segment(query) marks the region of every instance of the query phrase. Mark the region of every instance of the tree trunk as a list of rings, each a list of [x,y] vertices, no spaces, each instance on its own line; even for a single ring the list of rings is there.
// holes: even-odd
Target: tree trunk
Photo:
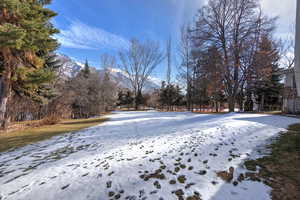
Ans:
[[[190,100],[190,96],[189,85],[188,87],[186,97],[187,110],[190,111],[191,111],[191,105]]]
[[[243,112],[244,110],[244,103],[242,98],[240,96],[239,103],[239,112]]]
[[[3,65],[3,69],[2,73],[0,77],[0,128],[6,129],[8,127],[9,121],[9,117],[7,111],[7,107],[9,99],[11,95],[11,83],[12,69],[15,65],[14,64],[11,50],[8,48],[3,48],[1,53],[2,53],[4,63]]]
[[[264,110],[264,103],[265,95],[263,94],[261,98],[260,111],[261,112],[265,111]]]
[[[138,100],[139,102],[138,98],[140,97],[136,96],[135,99],[134,105],[135,107],[136,112],[137,111],[139,107],[139,103]]]
[[[10,84],[11,76],[11,72],[9,67],[7,67],[3,73],[0,79],[0,125],[2,129],[6,129],[8,127],[9,121],[9,117],[7,111],[7,106],[11,93],[11,82]]]
[[[217,101],[215,102],[216,106],[216,112],[219,113],[219,102]]]
[[[234,112],[235,110],[235,97],[229,97],[228,100],[229,112]]]

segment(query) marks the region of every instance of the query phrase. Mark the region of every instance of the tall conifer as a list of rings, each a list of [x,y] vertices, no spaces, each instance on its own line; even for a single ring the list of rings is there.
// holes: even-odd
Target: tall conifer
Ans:
[[[37,85],[50,79],[52,75],[48,70],[44,70],[44,63],[46,55],[56,49],[58,45],[57,41],[51,36],[59,31],[50,23],[50,19],[54,17],[57,14],[43,6],[50,3],[50,0],[0,0],[0,58],[1,62],[0,71],[0,126],[4,128],[6,127],[9,117],[7,114],[7,106],[13,89],[22,93],[29,94],[33,94],[38,89]]]

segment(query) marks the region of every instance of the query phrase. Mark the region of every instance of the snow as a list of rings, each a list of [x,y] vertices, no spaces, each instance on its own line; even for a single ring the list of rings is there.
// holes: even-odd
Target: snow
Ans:
[[[130,80],[129,79],[129,75],[123,70],[119,68],[107,68],[113,77],[115,77],[117,82],[118,81],[121,85],[121,86],[127,88],[131,88]],[[150,76],[149,76],[145,83],[144,92],[150,92],[154,89],[160,88],[161,83],[162,81],[158,78]]]
[[[128,74],[124,71],[118,68],[107,68],[110,72],[115,73],[120,73],[124,76],[128,77]]]
[[[182,188],[185,198],[199,192],[203,200],[240,200],[261,200],[270,199],[270,188],[261,182],[244,181],[235,186],[231,183],[226,183],[216,176],[216,172],[226,170],[231,166],[235,168],[234,181],[240,173],[246,172],[242,164],[245,159],[261,157],[261,149],[275,136],[286,128],[289,124],[300,123],[300,119],[259,114],[195,114],[187,112],[175,113],[149,111],[151,112],[116,112],[110,115],[111,120],[101,125],[75,133],[70,133],[52,138],[52,139],[0,154],[0,199],[28,200],[33,199],[53,200],[60,199],[143,199],[178,199],[174,192]],[[184,176],[186,180],[183,184],[177,180],[179,176]],[[170,184],[170,180],[176,180],[176,184]],[[174,168],[179,166],[180,170],[176,172]],[[156,171],[156,177],[150,176]],[[205,174],[201,173],[205,170]]]

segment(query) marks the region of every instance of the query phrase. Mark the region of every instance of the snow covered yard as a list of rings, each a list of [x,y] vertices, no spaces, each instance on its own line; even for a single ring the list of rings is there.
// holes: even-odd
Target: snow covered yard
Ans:
[[[246,171],[243,167],[243,160],[258,157],[265,144],[274,136],[291,124],[300,123],[300,119],[258,114],[247,114],[203,115],[188,113],[164,113],[152,111],[153,112],[116,112],[110,116],[111,120],[100,125],[80,132],[67,134],[55,137],[49,140],[0,154],[0,200],[9,199],[19,200],[36,199],[50,200],[63,199],[93,199],[97,200],[116,199],[124,199],[133,200],[144,199],[167,200],[186,199],[191,200],[195,199],[236,200],[269,199],[270,188],[261,182],[254,182],[249,180],[237,181],[240,174]],[[227,170],[231,167],[235,168],[232,183],[225,182],[217,176],[216,172]]]

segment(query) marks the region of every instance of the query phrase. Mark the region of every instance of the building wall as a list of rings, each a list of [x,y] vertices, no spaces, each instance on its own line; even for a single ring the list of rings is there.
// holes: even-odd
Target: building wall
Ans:
[[[285,84],[284,82],[286,88],[291,88],[295,87],[294,78],[295,74],[294,76],[294,70],[291,71],[286,73],[285,76],[285,82],[284,80]]]
[[[295,46],[295,76],[297,87],[297,92],[299,97],[300,95],[300,1],[298,0],[297,3],[296,23],[296,29]]]
[[[288,113],[300,113],[300,97],[296,97],[294,98],[284,99],[283,102],[283,112]]]
[[[283,103],[283,112],[288,113],[300,113],[300,97],[298,97],[297,93],[294,70],[290,69],[285,72],[285,83]]]

